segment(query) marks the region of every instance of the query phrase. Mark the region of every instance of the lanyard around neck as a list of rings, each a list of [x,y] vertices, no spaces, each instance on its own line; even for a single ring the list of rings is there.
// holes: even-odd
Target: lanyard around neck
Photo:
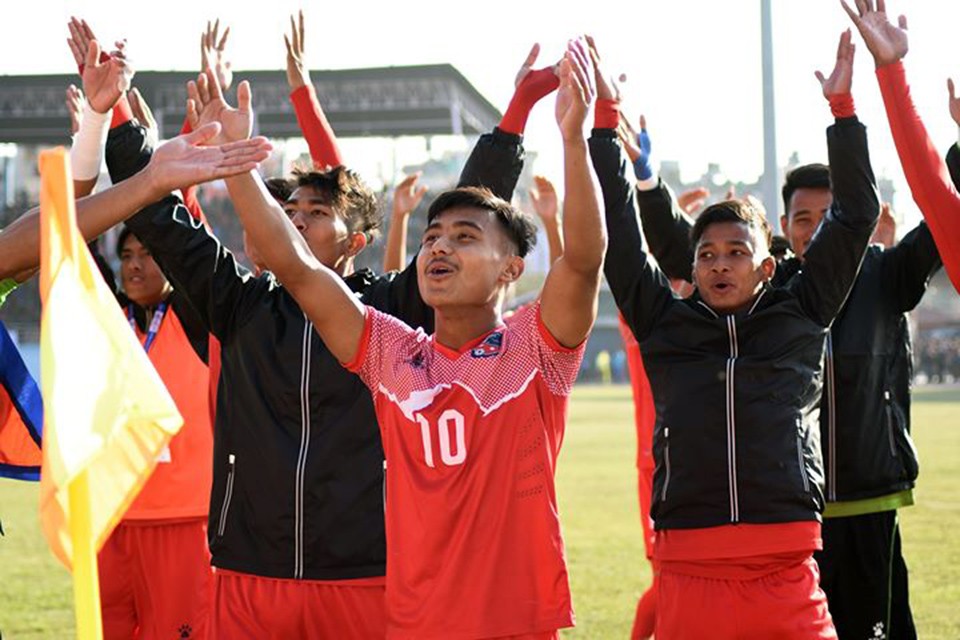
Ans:
[[[143,346],[145,351],[149,352],[158,332],[164,317],[167,307],[167,302],[163,301],[157,307],[152,318]],[[128,320],[132,329],[136,330],[136,322],[134,316],[134,308],[132,304],[127,307]]]

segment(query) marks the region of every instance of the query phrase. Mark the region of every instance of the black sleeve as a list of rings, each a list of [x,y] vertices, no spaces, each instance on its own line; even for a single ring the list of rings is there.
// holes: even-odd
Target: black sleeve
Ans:
[[[401,272],[392,272],[376,279],[365,291],[363,297],[364,303],[399,319],[413,328],[422,328],[428,335],[434,332],[434,312],[423,300],[419,291],[416,267],[416,258]]]
[[[829,326],[842,307],[857,275],[880,211],[879,199],[869,157],[865,127],[854,117],[839,119],[827,129],[827,142],[833,203],[805,253],[801,274],[790,282],[808,316],[823,327]]]
[[[952,180],[956,188],[960,191],[960,143],[953,143],[948,151],[946,158],[946,163]]]
[[[882,271],[886,294],[893,302],[896,309],[901,312],[910,311],[919,303],[932,277],[943,265],[932,235],[926,223],[922,221],[895,246],[884,251],[882,255]]]
[[[116,184],[134,175],[143,169],[149,162],[153,152],[153,143],[146,129],[135,121],[129,121],[109,130],[105,150],[105,157],[108,171],[112,183]]]
[[[128,226],[148,249],[178,294],[186,299],[196,312],[202,327],[223,342],[228,340],[231,328],[245,322],[254,303],[264,292],[276,283],[270,276],[255,277],[237,261],[231,252],[218,241],[199,220],[195,219],[177,197],[170,196],[144,209],[127,221]]]
[[[523,159],[524,153],[521,136],[496,129],[491,133],[482,135],[475,146],[463,169],[457,187],[472,186],[488,187],[494,194],[507,201],[511,200],[523,167]]]
[[[638,218],[634,184],[627,176],[628,164],[614,129],[595,129],[589,141],[590,153],[603,195],[608,239],[608,245],[605,257],[604,273],[618,307],[637,340],[643,342],[659,318],[674,300],[668,281],[646,249]]]
[[[670,188],[660,180],[657,187],[651,190],[644,191],[637,189],[637,200],[644,237],[649,242],[650,250],[663,272],[670,278],[679,278],[692,283],[693,248],[690,243],[690,233],[694,223],[677,205],[675,196]]]

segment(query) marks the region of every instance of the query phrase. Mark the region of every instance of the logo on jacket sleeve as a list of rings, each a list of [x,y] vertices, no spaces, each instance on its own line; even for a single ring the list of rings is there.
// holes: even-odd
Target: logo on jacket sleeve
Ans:
[[[483,358],[495,356],[500,352],[503,339],[503,333],[498,331],[493,333],[483,340],[480,345],[471,350],[471,356],[475,358]]]

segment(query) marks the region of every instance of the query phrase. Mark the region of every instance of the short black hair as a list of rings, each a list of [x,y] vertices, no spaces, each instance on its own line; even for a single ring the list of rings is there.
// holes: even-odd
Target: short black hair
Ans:
[[[829,166],[819,163],[813,163],[796,167],[787,173],[782,190],[782,194],[784,206],[784,215],[789,216],[791,198],[795,191],[800,188],[831,189]]]
[[[121,228],[121,229],[117,237],[115,248],[115,252],[118,259],[121,258],[123,248],[128,238],[132,236],[133,237],[139,239],[125,223]]]
[[[363,233],[370,242],[377,236],[383,220],[383,214],[379,207],[374,193],[355,172],[341,166],[325,171],[303,170],[293,170],[293,188],[310,187],[317,191],[321,199],[343,215],[351,232]]]
[[[486,188],[478,187],[461,187],[441,193],[430,205],[427,216],[427,225],[445,211],[456,208],[478,208],[492,212],[516,248],[518,257],[525,257],[536,243],[536,227],[530,218],[507,202]]]
[[[707,207],[697,218],[691,232],[691,244],[695,251],[703,234],[708,226],[715,223],[732,222],[746,225],[750,228],[759,232],[769,251],[772,241],[772,231],[765,217],[758,208],[748,201],[739,199],[734,199],[720,202]]]
[[[265,186],[272,197],[279,202],[284,203],[288,200],[296,187],[296,182],[288,178],[278,177],[275,177],[264,180]]]
[[[784,236],[774,235],[771,242],[770,252],[778,261],[786,257],[791,250],[791,247],[788,240]]]

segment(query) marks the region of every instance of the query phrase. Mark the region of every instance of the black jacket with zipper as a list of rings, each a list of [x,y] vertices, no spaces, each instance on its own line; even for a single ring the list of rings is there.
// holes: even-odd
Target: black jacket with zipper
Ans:
[[[820,415],[821,444],[825,471],[825,493],[827,502],[850,501],[882,496],[913,488],[920,467],[910,433],[910,388],[913,374],[910,332],[906,313],[918,305],[932,277],[942,264],[929,228],[923,221],[889,250],[874,244],[868,248],[859,274],[849,296],[831,328],[826,344],[824,385]],[[693,223],[678,209],[671,190],[661,183],[656,189],[638,192],[642,224],[656,256],[669,276],[689,280],[693,254],[688,237]],[[780,263],[772,284],[781,286],[803,269],[803,263],[795,256]],[[960,186],[960,149],[954,144],[946,159],[954,181]]]
[[[865,129],[856,118],[840,119],[827,132],[835,202],[808,252],[805,270],[783,286],[766,286],[749,310],[722,317],[709,308],[696,293],[684,301],[673,296],[666,276],[648,252],[640,228],[633,180],[626,177],[628,164],[612,130],[598,130],[590,141],[591,153],[604,195],[609,241],[604,272],[621,312],[640,344],[656,407],[654,492],[651,513],[658,529],[695,528],[737,523],[773,523],[818,519],[823,506],[823,477],[817,421],[822,379],[824,344],[828,329],[853,284],[880,210],[867,150]]]
[[[357,376],[345,370],[329,352],[293,298],[269,272],[255,277],[173,196],[141,211],[127,222],[178,291],[197,309],[209,330],[221,341],[221,366],[215,427],[213,483],[208,532],[213,565],[222,568],[266,577],[332,580],[380,576],[385,574],[385,540],[383,506],[384,457],[370,392]],[[365,269],[344,279],[365,303],[431,333],[434,315],[419,294],[414,260],[404,271],[378,276]],[[497,130],[480,138],[461,177],[470,184],[483,184],[509,200],[522,168],[521,138]],[[142,128],[126,124],[110,133],[107,158],[129,167],[143,167]]]

